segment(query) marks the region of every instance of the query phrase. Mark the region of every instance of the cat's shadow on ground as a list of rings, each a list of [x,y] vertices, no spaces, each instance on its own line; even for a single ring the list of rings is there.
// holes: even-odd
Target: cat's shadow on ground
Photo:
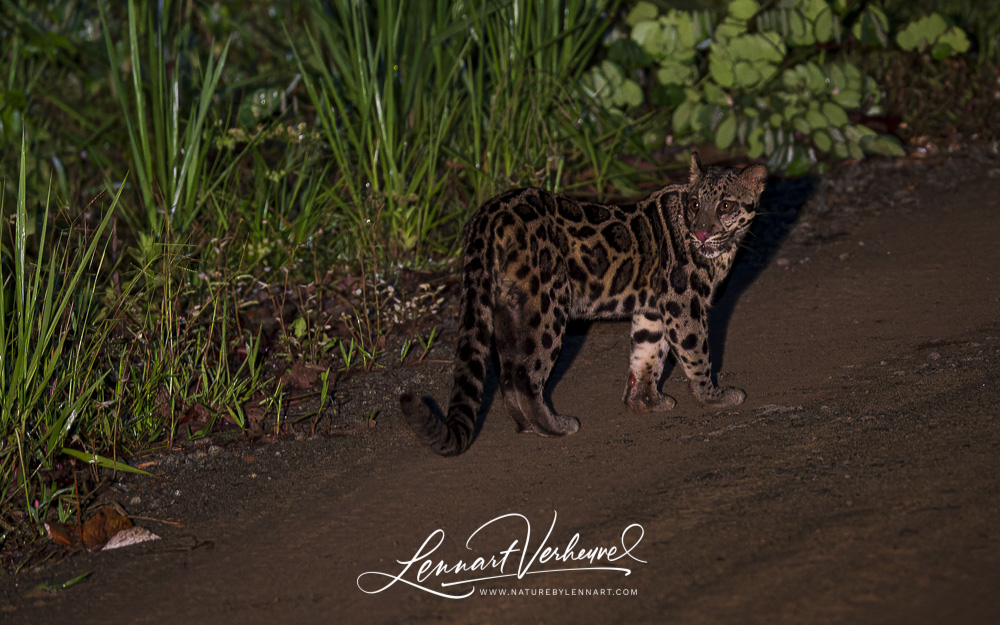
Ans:
[[[818,188],[818,178],[810,176],[795,179],[771,178],[761,198],[759,211],[750,232],[741,246],[744,250],[738,255],[733,269],[718,295],[711,311],[709,326],[709,338],[714,378],[724,364],[726,338],[731,315],[739,298],[773,260],[777,251],[798,220],[800,210]],[[587,331],[593,322],[574,320],[568,326],[559,358],[551,374],[543,395],[547,404],[552,408],[551,393],[568,370],[583,347]],[[498,379],[495,349],[490,360],[483,392],[483,402],[477,419],[475,437],[479,433],[497,395]],[[671,357],[659,385],[671,376],[676,365]],[[627,372],[629,363],[626,359],[615,371]],[[444,416],[432,401],[433,408],[437,414]]]
[[[714,377],[723,366],[729,321],[736,304],[742,294],[773,261],[778,250],[798,221],[802,208],[815,193],[820,182],[814,175],[792,179],[784,178],[771,178],[761,198],[759,211],[752,228],[742,245],[743,251],[737,258],[729,277],[716,299],[711,310],[709,322],[709,337]]]

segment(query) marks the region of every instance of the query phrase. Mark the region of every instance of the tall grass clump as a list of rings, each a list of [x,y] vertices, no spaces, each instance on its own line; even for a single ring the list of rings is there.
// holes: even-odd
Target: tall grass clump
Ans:
[[[110,253],[112,216],[119,210],[123,185],[93,227],[54,227],[67,216],[50,217],[48,199],[39,211],[32,212],[25,191],[25,152],[23,147],[15,210],[11,214],[0,204],[3,221],[0,267],[0,526],[10,528],[7,517],[13,508],[25,511],[38,529],[53,506],[68,516],[79,500],[65,469],[73,461],[114,470],[135,471],[117,457],[146,445],[172,445],[176,439],[195,439],[213,432],[223,420],[240,428],[247,426],[247,407],[268,397],[260,393],[267,383],[260,360],[260,339],[237,324],[232,284],[224,280],[212,283],[210,293],[188,308],[181,303],[199,294],[186,285],[190,269],[182,255],[168,245],[156,259],[138,269],[116,289],[112,276],[121,269]]]
[[[100,306],[95,276],[107,260],[105,232],[119,199],[115,198],[94,230],[75,242],[73,233],[58,237],[49,230],[47,208],[38,221],[28,210],[25,189],[25,155],[22,142],[21,163],[15,211],[3,229],[0,269],[0,512],[16,497],[20,496],[29,509],[42,469],[51,468],[66,444],[93,411],[106,372],[94,367],[98,351],[107,334],[107,326],[95,323]],[[29,234],[36,221],[42,224],[36,237]],[[0,214],[5,214],[7,207],[0,207]]]
[[[543,186],[555,191],[566,186],[564,175],[569,169],[584,169],[590,174],[581,183],[595,185],[598,195],[604,192],[613,178],[622,183],[621,174],[628,169],[615,159],[624,152],[644,154],[643,146],[629,145],[627,132],[639,124],[612,115],[580,87],[580,78],[592,64],[618,4],[614,2],[521,2],[501,3],[469,3],[468,9],[474,20],[469,32],[478,48],[473,65],[460,75],[475,115],[463,131],[471,132],[471,148],[465,156],[475,172],[482,172],[475,185],[477,203],[496,190],[490,187],[490,177]]]
[[[424,0],[359,2],[355,1],[309,2],[309,19],[301,39],[292,41],[303,80],[336,170],[328,197],[337,212],[348,217],[347,227],[362,242],[375,230],[376,243],[394,256],[421,247],[441,252],[450,250],[453,240],[434,240],[443,226],[502,187],[525,183],[560,188],[567,163],[589,163],[601,174],[623,144],[615,139],[622,124],[606,123],[603,132],[591,132],[600,109],[573,85],[592,59],[611,17],[608,3],[578,0],[551,3],[475,0],[455,4]]]
[[[181,3],[141,3],[138,8],[133,0],[128,1],[126,50],[121,50],[122,40],[115,37],[103,3],[99,3],[104,36],[113,82],[127,130],[133,175],[136,181],[144,210],[143,220],[133,226],[143,234],[158,233],[165,217],[175,221],[179,231],[185,231],[196,218],[205,200],[205,189],[213,187],[215,181],[207,157],[210,142],[203,140],[208,128],[209,110],[213,102],[229,49],[228,41],[216,57],[211,44],[204,59],[184,46],[189,33],[178,28],[172,37],[167,33],[171,10],[181,11]],[[194,85],[181,85],[188,72],[187,62],[193,62]],[[126,83],[122,70],[126,66],[131,79]]]

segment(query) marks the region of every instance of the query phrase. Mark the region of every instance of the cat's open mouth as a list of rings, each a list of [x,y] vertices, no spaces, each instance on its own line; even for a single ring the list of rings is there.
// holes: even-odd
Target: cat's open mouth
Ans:
[[[704,258],[712,259],[720,255],[724,252],[725,244],[721,242],[705,241],[707,242],[696,241],[694,247]]]

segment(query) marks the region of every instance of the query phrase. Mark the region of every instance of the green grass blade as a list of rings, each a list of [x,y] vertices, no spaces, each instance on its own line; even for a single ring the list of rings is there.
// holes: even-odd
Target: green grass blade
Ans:
[[[153,474],[122,462],[96,454],[92,454],[69,448],[62,447],[59,452],[74,458],[92,464],[117,471],[120,471],[152,477],[157,477]]]

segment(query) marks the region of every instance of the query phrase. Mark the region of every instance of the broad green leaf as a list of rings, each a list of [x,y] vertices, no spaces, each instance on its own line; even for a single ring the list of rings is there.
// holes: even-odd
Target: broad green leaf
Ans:
[[[861,145],[866,152],[879,155],[893,157],[902,157],[906,155],[906,152],[900,141],[896,137],[889,135],[880,135],[873,137],[866,137],[862,139]]]
[[[851,141],[847,143],[850,157],[855,160],[860,161],[864,159],[864,152],[860,145],[860,143],[855,141]]]
[[[711,128],[718,112],[720,107],[713,104],[703,104],[695,107],[691,120],[692,128],[697,131],[707,130]]]
[[[641,88],[635,80],[627,79],[618,89],[618,96],[616,99],[622,104],[629,106],[638,106],[642,104],[643,100],[643,93]]]
[[[716,131],[715,144],[719,149],[724,150],[730,146],[735,138],[737,123],[736,116],[730,112],[720,123]]]
[[[731,62],[727,55],[717,53],[715,46],[713,45],[712,53],[709,58],[709,71],[711,76],[715,82],[724,87],[732,87],[734,83],[733,67]]]
[[[847,109],[851,109],[858,108],[861,104],[861,95],[860,91],[849,89],[835,92],[832,97],[837,104]]]
[[[817,41],[822,42],[828,42],[835,39],[835,29],[837,22],[832,10],[828,8],[817,15],[814,21],[814,31]]]
[[[768,63],[758,65],[754,68],[760,72],[761,75],[759,83],[763,84],[769,82],[776,74],[779,70],[778,65]]]
[[[795,104],[789,104],[784,107],[783,112],[785,122],[786,121],[791,121],[796,117],[803,114],[807,110],[803,107]]]
[[[803,16],[810,21],[814,21],[820,16],[825,13],[827,14],[831,13],[829,5],[825,0],[801,0],[796,3]]]
[[[734,77],[736,85],[743,88],[748,88],[758,84],[762,81],[763,77],[762,73],[752,64],[746,61],[738,61],[734,67]]]
[[[684,133],[689,129],[690,121],[696,102],[689,100],[684,100],[674,111],[672,115],[672,127],[675,133]]]
[[[822,109],[823,114],[829,121],[831,126],[842,127],[849,123],[848,117],[846,111],[838,105],[832,102],[827,102],[823,104]]]
[[[672,10],[659,20],[667,27],[668,31],[676,35],[675,55],[691,60],[695,55],[695,47],[700,38],[700,33],[696,32],[696,25],[689,13],[682,11]]]
[[[738,20],[748,20],[758,13],[761,7],[757,0],[733,0],[728,6],[728,16]]]
[[[733,38],[727,47],[727,52],[735,59],[744,59],[750,61],[763,61],[777,64],[783,62],[786,52],[786,48],[784,42],[779,34],[774,32],[759,34],[748,34]]]
[[[955,52],[948,43],[938,42],[933,45],[930,52],[931,56],[934,60],[941,60],[950,56]]]
[[[848,87],[847,78],[843,68],[840,64],[831,64],[826,67],[827,73],[835,89],[844,89]]]
[[[657,7],[653,4],[645,0],[642,0],[635,5],[627,15],[625,20],[628,25],[634,27],[638,24],[648,21],[655,20],[659,12]]]
[[[794,46],[807,46],[815,43],[812,24],[798,11],[787,11],[787,16],[788,32],[786,38],[787,43]]]
[[[820,66],[812,62],[810,62],[805,65],[805,71],[807,78],[807,83],[809,91],[814,94],[824,94],[827,90],[827,75]]]
[[[307,329],[307,324],[305,319],[301,317],[297,317],[292,324],[292,332],[296,339],[300,340],[305,336]]]
[[[792,120],[793,128],[794,126],[795,130],[805,135],[807,135],[811,132],[812,128],[809,123],[805,117],[797,117]]]
[[[897,34],[896,41],[901,49],[907,51],[912,51],[918,49],[920,42],[920,37],[914,29],[907,28],[902,30]]]
[[[857,124],[852,127],[857,129],[861,138],[868,137],[875,137],[880,135],[876,131],[869,127],[865,125],[861,124]]]
[[[911,22],[902,29],[897,36],[897,42],[903,50],[924,50],[933,44],[948,28],[947,24],[941,15],[937,13],[932,14]]]
[[[621,85],[625,82],[625,75],[623,70],[615,63],[609,60],[605,60],[601,62],[600,67],[604,76],[612,87],[617,87]]]
[[[803,74],[800,70],[801,66],[797,66],[794,68],[790,68],[783,71],[782,76],[782,84],[790,91],[794,91],[800,88],[805,83],[805,78]]]
[[[860,143],[863,139],[878,136],[876,132],[864,125],[850,124],[843,128],[844,135],[849,142],[855,142]]]
[[[806,114],[806,119],[811,130],[821,129],[825,128],[829,125],[829,121],[825,115],[817,110],[811,109]]]
[[[939,43],[944,43],[951,47],[954,53],[963,54],[967,52],[970,46],[970,42],[965,32],[961,29],[957,27],[951,27],[938,39]]]
[[[704,85],[704,100],[709,103],[719,104],[728,106],[730,103],[729,96],[725,91],[715,84],[709,82]]]
[[[697,69],[690,65],[675,61],[671,59],[665,59],[657,70],[656,75],[660,84],[667,85],[686,85],[691,83],[696,77],[695,73]]]
[[[844,63],[843,66],[844,72],[847,80],[846,87],[852,89],[861,89],[863,80],[863,75],[861,69],[852,63]]]
[[[811,135],[813,142],[817,148],[824,152],[829,152],[833,143],[828,133],[822,130],[816,130]]]
[[[727,16],[716,28],[714,35],[715,43],[726,43],[731,39],[741,35],[747,31],[747,25],[745,21],[735,20]]]
[[[659,21],[643,21],[633,27],[630,36],[650,57],[657,61],[668,57],[671,51],[671,45],[665,30]]]

